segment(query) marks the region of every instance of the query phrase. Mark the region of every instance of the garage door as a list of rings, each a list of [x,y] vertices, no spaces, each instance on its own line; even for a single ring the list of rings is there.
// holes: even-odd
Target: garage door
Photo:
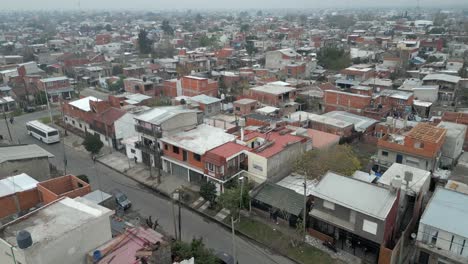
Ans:
[[[200,183],[202,182],[204,177],[203,174],[201,174],[192,170],[190,170],[190,181],[194,183]]]
[[[181,178],[187,181],[188,169],[176,164],[172,163],[172,173],[173,175]]]

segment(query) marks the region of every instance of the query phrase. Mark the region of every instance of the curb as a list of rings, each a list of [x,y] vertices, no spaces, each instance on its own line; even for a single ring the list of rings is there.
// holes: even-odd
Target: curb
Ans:
[[[141,184],[167,199],[172,201],[174,199],[167,194],[148,184],[133,178],[129,176],[125,173],[118,170],[104,163],[99,160],[96,160],[97,162],[114,171],[119,173],[140,184]],[[299,264],[303,264],[295,260],[286,255],[277,253],[276,251],[269,246],[258,241],[246,234],[235,229],[235,234],[256,244],[268,250],[293,262]],[[184,208],[189,210],[205,218],[210,219],[213,223],[217,224],[225,229],[231,233],[231,226],[221,221],[219,221],[212,216],[209,215],[195,209],[188,205],[184,203],[180,203]]]

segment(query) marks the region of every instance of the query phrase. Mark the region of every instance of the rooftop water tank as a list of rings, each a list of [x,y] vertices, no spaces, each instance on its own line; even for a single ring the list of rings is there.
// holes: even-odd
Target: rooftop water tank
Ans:
[[[19,248],[21,249],[25,249],[31,246],[32,244],[32,239],[31,235],[28,231],[24,230],[20,230],[22,231],[19,231],[16,237],[17,243]]]

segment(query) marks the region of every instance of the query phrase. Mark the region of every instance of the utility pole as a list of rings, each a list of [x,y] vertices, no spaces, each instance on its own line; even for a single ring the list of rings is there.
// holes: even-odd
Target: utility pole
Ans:
[[[172,214],[173,218],[174,232],[174,236],[176,240],[178,238],[177,233],[176,215],[175,214],[175,205],[174,198],[173,196],[172,205]]]
[[[240,187],[240,199],[239,214],[238,221],[240,222],[241,215],[241,211],[243,207],[243,189],[244,181],[244,177],[241,177],[239,178],[241,186]]]
[[[178,192],[178,228],[179,238],[180,242],[182,240],[181,225],[181,204],[180,200],[181,194],[182,196],[180,189]]]
[[[234,260],[233,264],[234,263],[237,263],[236,246],[235,236],[234,221],[234,217],[232,211],[231,214],[231,219],[232,235],[232,253]]]
[[[49,116],[51,124],[53,124],[53,120],[50,106],[48,95],[47,88],[47,84],[44,83],[45,93],[47,106],[49,114]]]
[[[2,106],[3,114],[6,125],[8,132],[11,144],[12,142],[13,144],[13,141],[11,133],[8,122],[6,115],[4,106]]]
[[[304,202],[303,215],[303,219],[304,237],[304,241],[306,241],[306,236],[307,232],[306,228],[307,218],[307,192],[307,179],[305,175],[304,176],[304,181],[303,185],[304,189]]]

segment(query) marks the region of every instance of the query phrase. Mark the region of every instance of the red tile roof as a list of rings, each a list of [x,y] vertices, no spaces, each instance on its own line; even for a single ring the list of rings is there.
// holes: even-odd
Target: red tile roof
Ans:
[[[100,122],[105,123],[108,125],[112,125],[112,124],[126,113],[125,111],[117,108],[112,107],[99,114],[97,114],[94,119],[95,120]]]
[[[227,159],[228,158],[244,150],[249,150],[251,149],[247,147],[233,142],[229,142],[224,144],[209,151],[209,153],[214,154]]]
[[[301,137],[292,135],[288,133],[281,135],[279,131],[272,131],[272,132],[265,134],[258,132],[254,132],[250,133],[245,136],[245,142],[258,137],[266,139],[271,142],[273,142],[273,144],[258,152],[251,150],[251,152],[255,153],[260,156],[267,158],[275,155],[279,153],[284,149],[285,149],[288,144],[299,142],[304,142],[307,140]]]

